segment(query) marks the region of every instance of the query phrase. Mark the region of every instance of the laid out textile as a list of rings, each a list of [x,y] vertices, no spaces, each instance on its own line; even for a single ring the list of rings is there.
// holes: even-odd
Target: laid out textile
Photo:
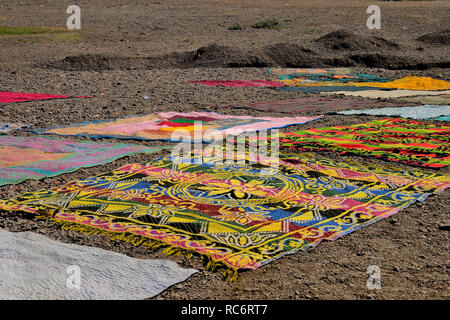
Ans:
[[[336,151],[342,154],[349,153],[364,156],[373,156],[388,161],[397,161],[405,164],[433,168],[445,167],[450,164],[450,125],[425,123],[412,120],[407,120],[399,118],[393,119],[388,118],[350,126],[339,126],[305,130],[293,132],[280,133],[280,150],[303,151]]]
[[[141,259],[132,258],[122,254],[93,247],[64,243],[52,240],[42,235],[30,232],[14,233],[0,229],[0,300],[99,300],[108,300],[112,299],[129,300],[150,298],[160,293],[169,287],[188,278],[198,270],[186,269],[180,267],[174,262],[167,260]]]
[[[14,199],[0,201],[0,209],[49,216],[52,220],[66,228],[80,232],[101,233],[136,244],[144,244],[150,247],[167,245],[166,253],[195,252],[210,258],[209,268],[218,270],[224,268],[236,275],[236,269],[255,269],[275,259],[316,245],[323,240],[333,240],[360,228],[396,213],[417,201],[424,201],[429,195],[440,192],[450,186],[450,177],[443,174],[385,168],[354,163],[338,163],[315,156],[301,154],[293,158],[284,158],[278,168],[269,175],[261,176],[262,164],[221,164],[215,163],[189,164],[173,163],[168,157],[143,164],[130,164],[108,173],[72,182],[58,188],[27,193]]]
[[[196,141],[202,138],[203,134],[196,134],[195,129],[199,133],[208,132],[211,134],[232,134],[237,135],[244,132],[280,128],[296,124],[303,124],[323,117],[322,115],[311,117],[282,117],[282,118],[223,115],[213,112],[162,112],[160,113],[102,121],[86,122],[65,127],[59,127],[34,131],[38,133],[65,135],[75,135],[95,138],[110,137],[115,138],[152,140],[156,139],[165,140],[171,140],[174,135],[184,134],[191,135],[191,138]]]
[[[407,97],[396,99],[401,102],[412,103],[419,105],[423,104],[424,105],[450,105],[450,95],[446,94],[448,95],[425,96]]]
[[[450,121],[450,115],[446,115],[448,116],[442,116],[435,119],[435,120],[446,121]]]
[[[201,84],[209,86],[214,86],[235,87],[280,87],[284,85],[283,83],[266,80],[242,80],[220,81],[213,81],[207,80],[205,81],[189,81],[192,83]]]
[[[303,73],[299,70],[299,72],[288,74],[278,76],[278,79],[282,82],[287,85],[329,85],[345,83],[366,82],[386,82],[390,80],[387,78],[383,78],[375,76],[375,75],[352,72],[349,73],[343,72],[342,73],[338,70],[334,71],[330,71],[324,74],[318,73],[309,73],[306,69]]]
[[[10,103],[23,102],[39,100],[57,99],[74,98],[88,98],[90,97],[84,96],[76,96],[60,95],[46,94],[30,93],[8,92],[0,92],[0,103]]]
[[[155,147],[151,147],[128,144],[97,143],[91,142],[81,142],[70,140],[55,139],[46,137],[28,137],[0,136],[0,185],[11,184],[16,184],[28,179],[40,179],[46,177],[50,177],[74,171],[84,167],[88,167],[110,162],[125,156],[136,153],[146,153],[155,152],[173,146]]]
[[[361,114],[371,115],[388,116],[395,116],[404,118],[421,119],[433,119],[441,117],[450,116],[450,105],[421,105],[423,106],[403,107],[391,107],[374,109],[370,109],[348,110],[337,112],[340,114],[350,115]]]
[[[376,99],[381,98],[383,99],[404,97],[419,96],[430,96],[437,95],[450,94],[450,90],[439,91],[407,90],[365,90],[345,91],[340,89],[337,91],[328,91],[330,92],[322,91],[326,94],[340,94],[350,96],[358,96],[368,98]],[[297,86],[293,88],[298,88]]]
[[[252,103],[244,105],[233,105],[229,107],[236,108],[254,109],[258,110],[272,112],[298,113],[325,113],[356,108],[364,108],[371,107],[369,108],[391,107],[402,106],[402,103],[398,102],[391,102],[387,101],[348,97],[338,98],[308,97],[289,100],[282,100]]]
[[[337,68],[269,68],[268,71],[271,74],[278,77],[288,76],[297,74],[320,75],[326,76],[339,75],[350,75],[355,72],[350,68],[342,67]]]
[[[305,87],[314,86],[326,86],[337,87],[341,86],[360,87],[368,88],[366,87],[391,89],[412,90],[428,90],[432,91],[437,90],[445,90],[450,89],[450,82],[443,80],[434,79],[430,77],[425,77],[407,76],[403,78],[390,81],[384,81],[366,82],[357,80],[356,82],[351,81],[345,82],[333,79],[328,81],[304,81],[306,80],[301,78],[278,80],[282,83],[288,86],[296,86]]]
[[[358,87],[356,86],[337,86],[339,85],[331,86],[324,86],[320,85],[314,86],[286,86],[288,85],[276,88],[276,90],[283,91],[294,92],[317,93],[327,92],[332,93],[339,94],[343,92],[347,92],[354,93],[354,95],[358,95],[358,92],[373,91],[371,90],[382,91],[390,91],[393,89],[380,88],[365,86]]]
[[[11,123],[1,122],[0,125],[0,134],[6,134],[10,132],[11,131],[23,129],[23,128],[28,127],[27,125],[19,123]]]
[[[432,91],[439,90],[446,90],[450,89],[450,82],[444,80],[434,79],[429,77],[405,76],[407,77],[386,82],[377,82],[355,83],[346,83],[342,85],[361,86],[370,86],[375,87],[395,89],[408,90],[422,90],[426,91],[428,90]]]

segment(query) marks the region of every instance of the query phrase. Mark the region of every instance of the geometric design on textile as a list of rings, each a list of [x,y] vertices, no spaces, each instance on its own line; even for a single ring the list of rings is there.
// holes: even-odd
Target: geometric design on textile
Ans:
[[[54,220],[82,231],[100,230],[113,235],[127,235],[155,241],[208,256],[215,263],[220,263],[234,269],[255,269],[275,259],[316,245],[323,240],[333,240],[376,221],[394,214],[417,201],[424,201],[429,195],[440,192],[450,186],[450,177],[442,174],[363,165],[356,163],[340,163],[307,155],[301,155],[294,158],[283,158],[277,172],[272,175],[261,176],[262,164],[174,164],[168,157],[143,164],[126,165],[111,172],[72,182],[57,188],[28,193],[14,199],[0,201],[0,209],[51,215]]]
[[[172,146],[162,147],[151,147],[128,144],[121,144],[82,142],[64,139],[57,139],[45,137],[26,137],[0,136],[0,185],[11,184],[16,184],[28,179],[40,179],[74,171],[80,168],[93,166],[113,161],[121,157],[136,153],[146,153],[155,152]]]
[[[305,130],[293,132],[287,132],[280,134],[280,149],[286,151],[336,151],[342,154],[347,153],[364,156],[373,156],[388,161],[397,161],[405,164],[433,168],[445,167],[450,164],[450,143],[449,139],[450,131],[450,125],[440,124],[424,123],[413,120],[407,120],[400,118],[376,120],[370,122],[348,126],[339,126]]]
[[[282,117],[278,118],[270,117],[263,117],[241,116],[223,115],[213,112],[162,112],[141,116],[134,116],[125,118],[102,121],[87,122],[64,127],[60,127],[38,130],[35,132],[39,133],[65,135],[74,135],[95,138],[99,138],[108,137],[126,139],[161,140],[171,140],[175,133],[179,137],[181,133],[184,137],[189,136],[196,141],[201,140],[203,136],[219,134],[232,134],[237,135],[244,132],[273,129],[298,124],[303,124],[323,117],[322,115],[310,117]]]

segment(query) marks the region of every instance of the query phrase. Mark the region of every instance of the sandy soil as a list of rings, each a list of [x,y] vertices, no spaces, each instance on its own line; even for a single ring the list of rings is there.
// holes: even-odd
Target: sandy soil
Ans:
[[[94,95],[93,99],[76,99],[41,101],[1,106],[0,121],[25,122],[36,128],[92,120],[100,120],[166,110],[212,110],[230,114],[268,115],[260,111],[226,108],[227,105],[283,99],[291,99],[309,95],[261,88],[214,88],[188,83],[189,80],[224,79],[270,79],[266,66],[308,66],[347,65],[383,76],[426,75],[449,80],[449,46],[442,43],[418,41],[420,36],[443,31],[450,12],[450,1],[414,1],[376,2],[382,9],[382,30],[368,30],[365,25],[367,6],[373,1],[284,1],[254,0],[242,2],[237,0],[215,1],[208,0],[174,1],[77,1],[82,11],[81,40],[61,41],[42,36],[0,36],[0,91],[14,91],[80,95]],[[85,235],[63,230],[48,221],[36,221],[26,215],[6,212],[0,212],[0,228],[15,231],[31,230],[61,241],[95,246],[143,258],[169,258],[187,267],[196,267],[202,272],[160,294],[157,299],[449,299],[449,276],[448,231],[439,227],[450,215],[450,195],[448,191],[421,204],[414,205],[399,214],[332,242],[326,242],[309,251],[285,257],[254,271],[242,272],[236,283],[224,282],[221,274],[204,271],[203,259],[169,256],[97,235]],[[64,27],[67,17],[65,5],[48,1],[13,1],[0,4],[0,25]],[[144,162],[165,153],[126,157],[108,164],[38,181],[31,180],[17,185],[0,187],[0,198],[5,199],[29,191],[56,186],[71,180],[107,171],[129,162]],[[301,127],[308,128],[328,125],[361,123],[376,117],[329,115],[322,119]],[[367,268],[370,264],[380,266],[382,274],[382,290],[371,291],[366,288]],[[277,19],[282,28],[278,30],[254,29],[249,25],[265,19]],[[350,157],[350,159],[386,165],[383,161]],[[227,30],[235,23],[246,27],[242,30]],[[155,145],[163,143],[132,141],[140,144]],[[328,152],[327,157],[347,159]],[[323,37],[342,29],[347,31]],[[274,116],[286,116],[280,113],[270,113]],[[18,135],[29,135],[23,132],[13,132]],[[438,171],[449,173],[449,168]]]

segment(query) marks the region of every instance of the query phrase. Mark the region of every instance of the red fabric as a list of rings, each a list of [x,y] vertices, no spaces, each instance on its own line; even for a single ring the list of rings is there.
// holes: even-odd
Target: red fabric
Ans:
[[[267,80],[249,80],[251,81],[244,80],[222,81],[210,81],[206,80],[208,81],[189,81],[192,83],[203,84],[209,86],[216,86],[221,85],[227,87],[280,87],[284,86],[284,84],[280,82],[276,82]]]
[[[9,103],[22,102],[38,100],[56,99],[61,98],[68,98],[73,96],[61,95],[44,94],[32,93],[28,93],[8,92],[0,92],[0,103]],[[77,98],[86,98],[88,97],[82,96],[74,96]]]

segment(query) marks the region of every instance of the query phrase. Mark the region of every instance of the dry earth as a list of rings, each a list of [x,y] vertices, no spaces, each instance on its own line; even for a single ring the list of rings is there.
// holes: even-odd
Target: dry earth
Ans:
[[[267,115],[262,112],[222,107],[232,104],[296,98],[307,94],[259,88],[214,88],[188,83],[189,80],[224,79],[270,79],[266,66],[350,66],[384,76],[426,75],[450,81],[448,33],[445,29],[450,11],[450,1],[305,1],[234,0],[107,1],[77,1],[82,13],[82,30],[73,38],[53,38],[47,35],[0,35],[0,90],[78,95],[94,95],[92,99],[55,100],[1,105],[0,121],[21,121],[35,128],[92,120],[99,120],[167,110],[215,110],[230,114]],[[0,212],[0,228],[15,231],[31,230],[61,241],[95,246],[143,258],[167,258],[201,270],[187,281],[170,288],[155,299],[449,299],[449,278],[448,231],[438,227],[449,218],[450,200],[448,191],[404,210],[399,214],[332,242],[325,242],[310,251],[285,257],[254,271],[242,272],[235,283],[224,282],[221,273],[206,272],[201,259],[169,256],[96,235],[85,235],[63,230],[48,221],[36,221],[26,215]],[[64,27],[68,16],[65,11],[69,4],[52,1],[11,1],[0,3],[0,26],[37,26]],[[74,179],[107,171],[126,163],[147,161],[161,154],[126,157],[105,165],[81,170],[53,178],[0,187],[0,198],[5,199],[29,191],[56,186]],[[323,119],[301,127],[306,128],[338,124],[354,124],[375,118],[367,117],[328,115]],[[364,24],[367,18],[366,9],[369,4],[378,4],[382,12],[382,29],[369,31]],[[367,269],[371,264],[380,266],[382,274],[382,289],[374,291],[366,289]],[[249,25],[268,19],[278,19],[281,30],[254,29]],[[387,165],[382,161],[349,157],[353,160]],[[244,30],[227,30],[234,24],[244,26]],[[132,142],[154,146],[160,142]],[[329,157],[347,159],[333,154],[325,154]],[[449,173],[448,168],[439,171]]]

